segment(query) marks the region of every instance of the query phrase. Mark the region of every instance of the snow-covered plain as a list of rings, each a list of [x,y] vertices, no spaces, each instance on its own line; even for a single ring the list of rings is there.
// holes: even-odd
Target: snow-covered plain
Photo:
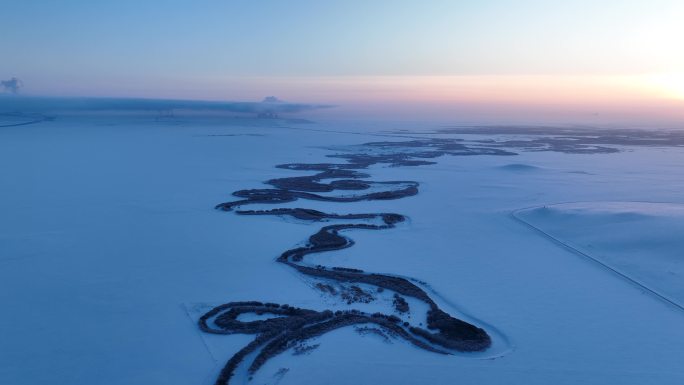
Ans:
[[[270,216],[241,216],[212,209],[216,204],[234,199],[229,193],[246,188],[263,188],[268,179],[312,173],[274,168],[276,164],[330,162],[331,147],[424,136],[411,126],[332,122],[305,124],[279,120],[227,119],[191,117],[158,121],[148,117],[63,117],[55,120],[0,128],[0,271],[2,314],[0,318],[0,384],[210,384],[226,361],[254,337],[249,335],[216,336],[200,333],[195,319],[210,306],[231,301],[258,300],[322,310],[336,306],[297,272],[273,260],[317,231],[318,225]],[[444,156],[435,165],[411,167],[372,166],[368,171],[374,181],[409,180],[420,182],[419,195],[396,200],[343,203],[300,201],[284,205],[339,213],[398,212],[410,219],[391,230],[350,232],[356,244],[351,248],[319,255],[327,264],[411,277],[426,282],[444,305],[498,337],[495,354],[445,356],[421,350],[407,343],[348,328],[335,331],[310,342],[317,347],[302,356],[287,352],[268,362],[251,383],[306,384],[684,384],[684,312],[517,222],[510,214],[518,209],[567,202],[663,202],[682,205],[684,147],[634,147],[617,153],[577,154],[520,151],[518,156]],[[680,242],[670,237],[671,243],[656,247],[675,259]],[[624,246],[603,242],[601,247],[608,253]],[[603,240],[600,229],[592,232],[591,243]],[[397,128],[412,130],[400,136],[387,133]],[[682,290],[675,279],[668,281],[673,290]],[[563,220],[547,224],[563,230]],[[437,137],[476,137],[445,133]],[[671,219],[681,228],[681,216]],[[638,231],[630,241],[638,244]],[[646,265],[650,258],[633,262]]]
[[[649,290],[678,306],[684,309],[684,211],[683,204],[646,202],[603,202],[598,201],[566,203],[519,210],[514,215],[544,233],[575,250],[581,255],[591,258]]]

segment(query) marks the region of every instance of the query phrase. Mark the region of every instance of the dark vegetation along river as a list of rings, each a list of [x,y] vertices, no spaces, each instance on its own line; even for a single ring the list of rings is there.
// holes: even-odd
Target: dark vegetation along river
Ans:
[[[228,384],[240,365],[246,365],[248,377],[253,375],[271,358],[289,349],[295,349],[306,341],[336,329],[354,325],[370,325],[395,338],[401,338],[422,349],[442,354],[484,351],[492,345],[492,339],[484,329],[454,317],[443,310],[415,280],[397,276],[370,272],[348,267],[332,267],[307,263],[307,255],[349,248],[355,243],[341,233],[356,229],[371,230],[391,229],[406,219],[402,214],[393,213],[335,214],[304,208],[276,208],[268,210],[249,210],[243,207],[252,204],[286,204],[300,200],[347,202],[399,199],[418,194],[419,183],[411,181],[372,182],[362,170],[378,163],[393,167],[426,165],[435,163],[430,160],[444,155],[464,156],[475,155],[516,156],[509,148],[527,151],[552,151],[570,153],[609,153],[619,151],[616,145],[680,145],[684,143],[684,136],[677,132],[666,135],[642,131],[616,132],[577,130],[556,131],[561,135],[550,135],[548,130],[530,130],[517,128],[502,132],[528,136],[520,140],[470,140],[439,138],[366,143],[347,151],[327,156],[344,162],[336,163],[295,163],[275,166],[286,170],[311,171],[311,175],[273,179],[266,182],[272,188],[241,190],[233,193],[237,200],[216,205],[217,209],[234,212],[240,215],[268,215],[289,217],[313,223],[336,222],[321,227],[310,237],[305,245],[284,251],[276,260],[319,282],[314,287],[328,294],[337,295],[349,305],[348,310],[320,311],[258,301],[232,302],[217,306],[200,317],[199,326],[205,333],[224,334],[255,334],[254,340],[235,354],[225,365],[216,380],[216,384]],[[351,308],[352,303],[374,301],[368,287],[393,296],[395,311],[391,314],[364,312]],[[426,325],[399,316],[409,311],[410,300],[424,304]],[[446,129],[437,134],[480,134],[484,132],[459,129]]]
[[[321,281],[316,287],[337,295],[336,284],[350,289],[340,297],[349,299],[348,303],[372,301],[372,295],[362,288],[375,287],[378,292],[393,293],[395,308],[401,313],[409,309],[406,296],[427,304],[426,326],[412,324],[393,314],[368,313],[353,309],[341,311],[317,311],[258,301],[233,302],[214,307],[200,318],[199,325],[203,332],[218,334],[255,334],[256,338],[232,357],[226,364],[217,379],[215,384],[228,384],[237,368],[249,355],[251,360],[247,370],[249,375],[254,374],[271,358],[307,340],[346,326],[365,324],[375,325],[394,337],[405,339],[417,347],[437,353],[485,351],[491,344],[490,336],[483,329],[454,317],[442,310],[421,287],[407,278],[363,271],[359,269],[306,264],[305,257],[310,254],[343,249],[353,246],[353,240],[340,233],[355,229],[374,230],[389,229],[406,219],[403,215],[394,213],[336,214],[303,208],[277,208],[269,210],[247,210],[242,207],[251,204],[284,204],[302,199],[336,202],[353,202],[365,200],[393,200],[418,194],[418,183],[411,181],[376,182],[368,180],[369,175],[360,171],[372,165],[382,163],[395,167],[433,164],[428,159],[445,155],[513,155],[505,150],[486,148],[469,148],[454,140],[431,139],[406,142],[375,142],[360,146],[370,151],[333,155],[329,156],[344,159],[347,163],[286,164],[275,166],[282,169],[311,171],[312,175],[275,179],[267,181],[273,188],[235,191],[233,195],[242,199],[217,205],[217,209],[235,212],[240,215],[268,215],[287,216],[314,223],[334,220],[339,223],[324,226],[310,236],[306,245],[285,251],[276,259],[303,274]],[[246,315],[256,315],[262,317],[251,321],[237,319]]]

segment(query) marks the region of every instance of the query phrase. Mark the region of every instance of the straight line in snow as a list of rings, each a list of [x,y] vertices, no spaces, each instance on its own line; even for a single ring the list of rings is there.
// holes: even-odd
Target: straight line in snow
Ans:
[[[532,207],[511,211],[510,214],[511,218],[520,223],[537,232],[545,238],[575,254],[580,256],[599,265],[632,284],[650,293],[661,300],[683,311],[684,311],[684,306],[683,306],[632,278],[616,269],[584,252],[559,239],[526,221],[516,215],[519,211],[531,209]]]
[[[197,321],[195,321],[191,315],[187,304],[185,302],[181,305],[184,310],[185,313],[193,325],[195,330],[199,337],[202,343],[210,356],[215,363],[218,364],[218,359],[216,358],[211,350],[208,345],[202,334],[197,326]]]

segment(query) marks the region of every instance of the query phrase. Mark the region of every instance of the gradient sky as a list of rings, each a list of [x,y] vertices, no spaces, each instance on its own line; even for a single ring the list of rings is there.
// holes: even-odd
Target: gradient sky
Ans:
[[[122,96],[245,100],[275,94],[284,99],[336,103],[372,102],[380,104],[407,103],[441,104],[470,103],[577,106],[597,103],[608,107],[642,105],[676,114],[684,105],[684,2],[680,0],[575,0],[571,1],[497,0],[372,1],[146,0],[89,1],[83,0],[0,0],[3,17],[0,26],[0,80],[15,76],[24,80],[26,94],[57,95]]]

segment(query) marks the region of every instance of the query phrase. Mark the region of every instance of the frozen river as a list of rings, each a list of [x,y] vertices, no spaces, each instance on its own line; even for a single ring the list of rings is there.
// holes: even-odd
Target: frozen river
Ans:
[[[213,209],[216,204],[237,199],[229,194],[237,190],[270,188],[264,181],[313,173],[273,167],[280,164],[345,162],[327,155],[354,153],[363,143],[466,139],[467,148],[486,148],[517,153],[506,156],[468,154],[458,145],[448,149],[457,153],[428,159],[437,164],[393,167],[382,161],[363,170],[372,181],[416,181],[419,193],[401,199],[346,202],[306,201],[305,207],[331,213],[401,213],[407,220],[393,228],[349,233],[355,246],[311,257],[311,262],[417,279],[439,305],[499,336],[508,347],[495,356],[443,355],[420,349],[403,340],[349,327],[318,336],[301,355],[289,350],[266,362],[252,383],[305,384],[569,384],[683,384],[684,312],[511,219],[510,213],[521,208],[550,206],[564,202],[658,202],[684,205],[684,151],[677,136],[654,143],[607,136],[601,132],[568,142],[542,133],[455,130],[420,132],[407,125],[333,122],[305,123],[280,120],[181,118],[158,121],[149,118],[123,117],[65,117],[28,125],[0,127],[0,296],[4,311],[0,321],[0,384],[212,384],[225,363],[254,337],[250,335],[217,336],[199,332],[196,319],[211,307],[225,302],[257,300],[321,311],[349,307],[323,292],[291,268],[274,262],[282,252],[302,245],[320,226],[309,222],[276,216],[242,216]],[[606,258],[630,258],[616,251],[648,249],[671,262],[680,243],[677,237],[654,238],[619,223],[613,234],[634,234],[628,237],[602,237],[617,222],[602,212],[598,221],[586,221],[591,207],[580,217],[568,211],[537,218],[549,229],[578,243],[595,245]],[[651,226],[677,229],[683,217],[670,215],[664,223],[649,219]],[[667,280],[667,292],[682,293],[681,278]],[[374,302],[357,306],[366,312],[387,303],[379,296]],[[649,258],[631,258],[631,262],[648,268],[632,270],[650,273]],[[391,151],[420,152],[422,147],[404,143]],[[273,206],[260,204],[252,208],[301,207],[300,202]]]

